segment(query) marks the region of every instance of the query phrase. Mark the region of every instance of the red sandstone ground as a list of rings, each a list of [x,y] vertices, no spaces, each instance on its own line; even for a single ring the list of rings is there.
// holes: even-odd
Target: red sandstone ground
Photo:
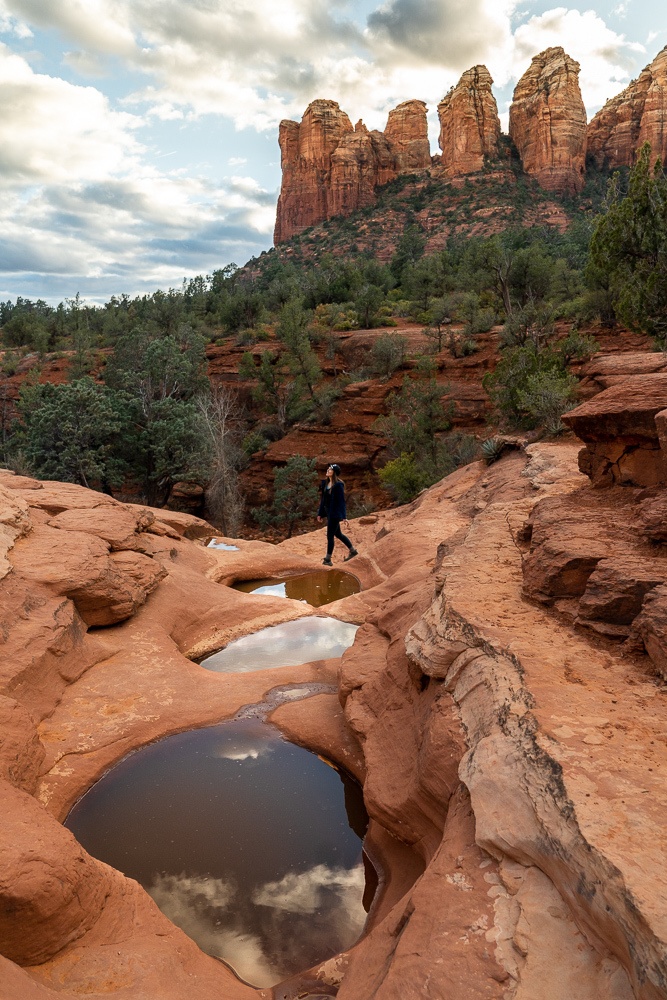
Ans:
[[[242,594],[225,586],[234,580],[320,567],[322,530],[283,543],[239,542],[239,553],[205,549],[197,538],[211,529],[189,516],[125,505],[74,486],[1,476],[2,672],[0,936],[5,998],[61,997],[232,998],[272,995],[245,987],[167,921],[138,886],[88,856],[59,824],[71,804],[94,779],[129,750],[162,735],[227,718],[281,684],[314,680],[337,683],[339,692],[282,705],[272,717],[289,737],[331,758],[361,778],[372,823],[368,847],[389,874],[365,937],[349,952],[272,991],[275,999],[337,994],[343,1000],[514,998],[521,1000],[651,1000],[667,996],[664,825],[667,797],[663,780],[667,742],[661,670],[667,648],[660,614],[662,553],[644,488],[632,483],[594,489],[577,468],[578,443],[535,443],[488,468],[478,463],[460,470],[407,506],[353,521],[350,533],[362,553],[352,565],[365,589],[324,612],[363,625],[339,666],[335,660],[243,675],[216,675],[189,659],[263,626],[313,613],[298,602]],[[624,646],[603,631],[610,607],[624,608],[631,638]],[[581,563],[578,538],[616,563],[604,576]],[[646,596],[629,603],[626,581],[641,558]],[[560,580],[558,598],[546,597],[544,572],[537,588],[532,566],[554,566],[548,579]],[[639,418],[630,391],[625,412],[628,439]],[[621,361],[614,359],[611,376],[594,363],[589,378],[618,378]],[[640,469],[659,459],[647,444]],[[661,503],[664,486],[658,482],[648,500]],[[651,377],[655,399],[663,380],[659,372]],[[629,353],[625,368],[644,364]],[[566,516],[576,529],[558,532]],[[648,535],[636,536],[640,516]]]

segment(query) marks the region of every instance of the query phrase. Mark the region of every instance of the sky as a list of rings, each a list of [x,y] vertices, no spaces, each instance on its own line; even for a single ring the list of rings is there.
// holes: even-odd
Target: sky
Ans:
[[[80,293],[86,302],[99,303],[121,294],[135,295],[181,286],[184,279],[235,263],[241,265],[271,246],[280,181],[279,120],[300,119],[308,103],[317,98],[335,99],[352,119],[382,130],[390,108],[415,97],[428,103],[432,153],[438,153],[437,103],[467,68],[482,62],[490,69],[504,128],[515,84],[537,52],[557,44],[581,63],[580,85],[589,117],[630,82],[667,43],[667,7],[652,0],[601,0],[558,6],[542,0],[313,0],[0,0],[0,301],[23,296],[55,303]]]

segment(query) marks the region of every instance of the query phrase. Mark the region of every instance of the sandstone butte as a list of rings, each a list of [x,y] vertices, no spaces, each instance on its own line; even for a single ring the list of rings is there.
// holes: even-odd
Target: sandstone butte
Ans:
[[[667,84],[667,48],[666,46],[630,85],[618,95],[607,102],[588,125],[588,150],[599,168],[612,168],[631,165],[635,162],[636,152],[645,142],[649,142],[654,156],[665,162],[667,158],[667,130],[665,123]]]
[[[407,101],[390,111],[385,131],[369,131],[360,120],[354,129],[348,117],[335,101],[317,100],[309,105],[300,123],[287,120],[281,122],[279,136],[283,177],[278,204],[274,241],[280,243],[313,224],[338,215],[345,215],[373,203],[376,187],[396,178],[400,174],[423,170],[432,163],[427,133],[426,106],[422,101]]]
[[[578,80],[580,66],[559,47],[553,47],[534,57],[529,68],[519,81],[515,89],[509,117],[509,133],[518,151],[525,171],[536,178],[543,188],[572,194],[582,190],[585,181],[586,137],[587,120]]]
[[[235,581],[321,568],[322,529],[277,545],[239,540],[236,553],[204,547],[212,527],[191,516],[124,504],[79,487],[0,473],[0,801],[0,996],[5,1000],[110,1000],[252,1000],[338,996],[339,1000],[656,1000],[667,997],[667,878],[665,828],[667,813],[667,584],[666,473],[661,452],[667,445],[667,357],[659,354],[648,367],[639,356],[593,360],[587,378],[598,390],[566,417],[582,440],[515,445],[495,465],[467,465],[420,495],[412,504],[356,519],[350,532],[360,552],[353,565],[363,591],[318,611],[361,625],[343,658],[244,674],[215,674],[193,659],[269,625],[315,613],[297,601],[243,594],[227,586]],[[365,847],[385,875],[362,939],[348,951],[270,990],[252,990],[199,948],[163,916],[138,884],[88,855],[60,822],[83,791],[125,753],[165,735],[230,718],[245,704],[261,702],[274,689],[297,682],[321,692],[277,705],[270,717],[288,738],[328,758],[361,781],[371,822]]]
[[[439,145],[442,152],[442,165],[447,176],[458,176],[477,172],[483,169],[485,159],[497,159],[499,139],[501,133],[496,100],[492,92],[492,77],[485,66],[478,65],[464,73],[458,83],[438,105],[440,128]]]
[[[374,203],[376,188],[404,173],[431,173],[449,180],[481,171],[486,163],[499,162],[500,126],[490,73],[481,65],[468,70],[438,105],[441,157],[430,158],[425,103],[412,99],[390,112],[385,132],[367,130],[361,121],[354,127],[335,101],[314,101],[307,109],[301,122],[282,121],[279,132],[283,174],[274,235],[275,244],[283,243],[306,228],[338,215],[344,216]],[[631,85],[607,103],[588,125],[578,82],[579,65],[557,46],[538,54],[516,86],[510,112],[510,135],[518,151],[525,172],[547,190],[570,195],[583,189],[587,150],[599,169],[633,165],[637,149],[648,140],[655,155],[667,160],[667,46]]]

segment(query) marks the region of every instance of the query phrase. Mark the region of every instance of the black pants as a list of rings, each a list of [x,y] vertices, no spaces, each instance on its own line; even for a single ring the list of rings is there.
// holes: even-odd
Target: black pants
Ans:
[[[334,539],[338,538],[345,544],[348,549],[352,549],[352,543],[346,536],[342,534],[340,527],[340,520],[336,519],[328,519],[327,524],[327,555],[331,556],[334,549]]]

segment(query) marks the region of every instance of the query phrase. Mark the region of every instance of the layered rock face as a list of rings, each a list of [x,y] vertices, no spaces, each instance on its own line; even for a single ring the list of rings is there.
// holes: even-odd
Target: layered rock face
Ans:
[[[283,177],[274,233],[274,243],[280,243],[306,228],[337,215],[346,215],[373,202],[375,189],[401,174],[422,170],[430,165],[430,152],[427,135],[426,104],[415,100],[405,102],[389,113],[386,131],[368,130],[360,120],[354,129],[348,117],[333,100],[317,100],[310,104],[300,124],[286,120],[281,122],[279,136]]]
[[[587,118],[578,82],[580,66],[559,47],[552,47],[534,57],[530,67],[519,81],[515,89],[509,117],[509,133],[519,153],[526,173],[535,177],[543,188],[563,193],[576,193],[583,188],[585,171]]]
[[[389,113],[384,135],[393,149],[396,160],[396,169],[398,173],[418,171],[428,168],[431,164],[430,147],[427,131],[426,106],[424,102],[417,100],[403,102]]]
[[[276,243],[284,241],[299,231],[327,217],[327,191],[332,155],[344,134],[354,131],[349,118],[340,108],[336,101],[316,100],[309,105],[300,124],[286,120],[281,122],[279,134],[283,179],[278,205],[274,239]]]
[[[667,157],[667,128],[665,121],[667,110],[667,47],[665,47],[631,84],[621,93],[607,102],[591,121],[588,127],[588,150],[599,169],[634,165],[637,150],[646,142],[650,143],[653,155],[660,158],[664,164]]]
[[[442,164],[448,176],[460,176],[476,172],[483,169],[485,158],[497,157],[500,132],[500,124],[496,101],[491,89],[493,81],[485,65],[478,65],[464,73],[458,83],[438,105],[440,128],[439,144],[442,151]]]

